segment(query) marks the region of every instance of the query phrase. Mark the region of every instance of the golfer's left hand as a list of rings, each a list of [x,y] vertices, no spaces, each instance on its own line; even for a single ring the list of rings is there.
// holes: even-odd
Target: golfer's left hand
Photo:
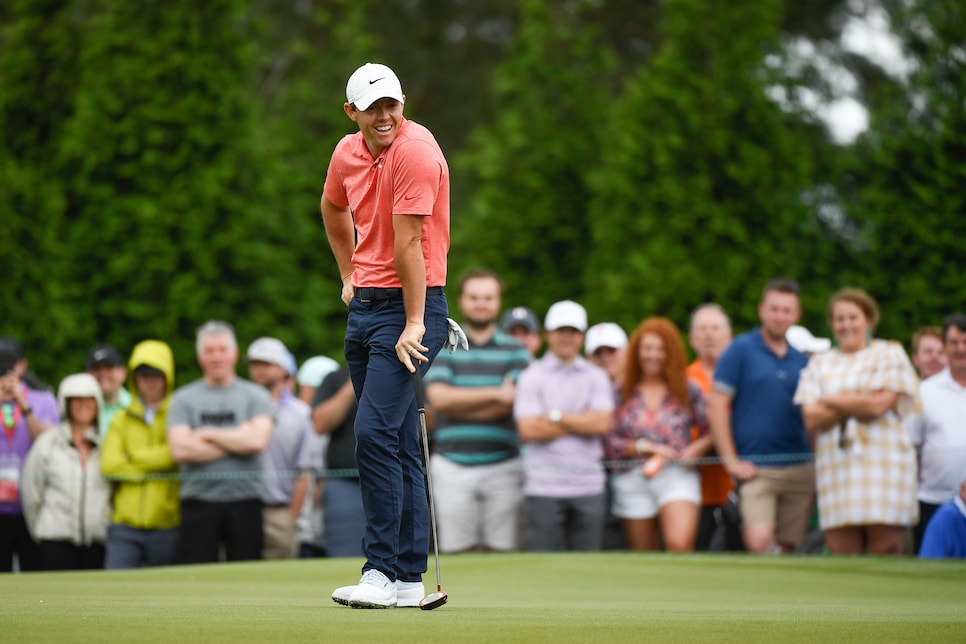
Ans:
[[[412,373],[416,373],[416,367],[413,361],[425,363],[429,361],[428,357],[424,353],[429,349],[422,345],[421,341],[425,332],[424,325],[411,322],[406,325],[395,346],[396,353],[399,360]]]

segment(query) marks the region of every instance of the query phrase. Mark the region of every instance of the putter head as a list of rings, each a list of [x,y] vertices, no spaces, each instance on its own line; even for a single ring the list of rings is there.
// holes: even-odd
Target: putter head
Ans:
[[[443,590],[439,590],[428,595],[419,602],[420,609],[425,610],[432,610],[445,604],[448,599],[448,595]]]

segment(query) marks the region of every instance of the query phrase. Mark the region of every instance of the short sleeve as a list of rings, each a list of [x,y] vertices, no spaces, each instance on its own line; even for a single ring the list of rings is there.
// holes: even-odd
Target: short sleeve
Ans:
[[[534,366],[530,366],[521,373],[517,383],[516,394],[514,404],[514,418],[518,419],[527,417],[542,416],[546,411],[541,403],[538,388],[538,381],[539,379]]]
[[[739,340],[731,344],[720,357],[715,367],[712,388],[733,397],[738,388],[744,359],[743,343]]]
[[[900,416],[904,417],[918,414],[921,410],[919,391],[919,380],[909,359],[901,345],[895,341],[883,341],[876,368],[869,383],[872,390],[887,390],[899,393],[898,410]]]
[[[819,401],[822,397],[822,381],[821,370],[822,362],[821,358],[817,356],[813,356],[809,361],[806,367],[800,373],[798,385],[794,397],[793,402],[797,405],[813,404]]]

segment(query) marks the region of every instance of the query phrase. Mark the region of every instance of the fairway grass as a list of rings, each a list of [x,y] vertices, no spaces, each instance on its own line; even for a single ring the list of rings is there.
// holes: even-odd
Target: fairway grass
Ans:
[[[133,571],[0,575],[0,641],[47,642],[350,642],[665,642],[670,641],[761,642],[966,642],[966,562],[916,560],[911,558],[759,557],[744,555],[681,555],[616,553],[442,556],[443,589],[449,594],[449,604],[437,609],[354,610],[336,605],[329,597],[333,588],[358,581],[361,559],[323,559],[175,567]],[[427,593],[435,590],[433,570],[426,577]]]

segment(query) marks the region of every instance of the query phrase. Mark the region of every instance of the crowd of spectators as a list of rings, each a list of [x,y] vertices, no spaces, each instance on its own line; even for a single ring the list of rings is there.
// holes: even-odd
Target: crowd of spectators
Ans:
[[[832,338],[818,338],[797,324],[802,314],[797,283],[782,278],[767,283],[758,306],[759,325],[734,337],[727,311],[716,302],[698,305],[684,330],[665,317],[648,317],[628,332],[610,321],[590,325],[585,307],[571,300],[556,302],[542,318],[525,305],[503,309],[503,283],[493,271],[476,270],[460,281],[458,306],[470,351],[439,356],[425,377],[440,546],[445,553],[625,549],[636,550],[865,553],[943,557],[966,557],[966,314],[950,314],[940,326],[923,326],[912,339],[909,355],[899,341],[876,338],[878,304],[862,289],[845,288],[829,297],[827,319]],[[242,355],[230,324],[213,320],[198,328],[196,351],[203,378],[177,387],[174,357],[167,343],[149,338],[132,347],[128,359],[111,343],[92,346],[82,370],[67,376],[53,392],[30,371],[23,346],[13,337],[0,338],[0,400],[4,430],[0,439],[0,571],[117,568],[269,558],[361,556],[365,519],[355,459],[355,395],[345,366],[327,356],[314,356],[297,369],[296,359],[277,338],[257,338]],[[688,365],[686,339],[695,359]]]

